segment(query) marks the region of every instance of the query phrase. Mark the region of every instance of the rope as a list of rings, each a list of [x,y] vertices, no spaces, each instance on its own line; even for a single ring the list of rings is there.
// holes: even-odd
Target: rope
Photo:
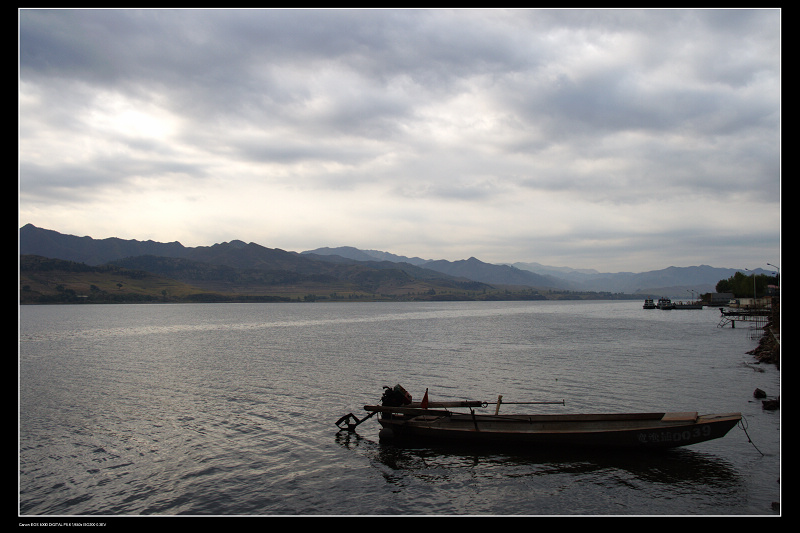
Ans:
[[[755,445],[747,432],[746,428],[747,424],[746,418],[743,416],[737,424],[744,432],[748,439],[748,440],[759,453],[763,456],[764,456],[763,452],[760,451]]]

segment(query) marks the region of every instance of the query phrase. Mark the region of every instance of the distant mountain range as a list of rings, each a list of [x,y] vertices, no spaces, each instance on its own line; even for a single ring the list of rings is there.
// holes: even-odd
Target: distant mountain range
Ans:
[[[19,253],[69,261],[95,266],[108,264],[150,272],[214,290],[252,291],[254,286],[264,288],[295,283],[336,286],[364,291],[387,291],[448,289],[478,291],[508,287],[523,287],[553,291],[602,292],[664,296],[687,299],[693,294],[713,292],[718,281],[732,277],[739,269],[706,266],[676,267],[641,273],[607,273],[541,265],[536,263],[490,264],[473,257],[461,261],[427,260],[416,257],[411,258],[374,250],[362,250],[351,247],[324,248],[296,253],[236,240],[202,247],[186,247],[178,242],[165,243],[114,238],[98,239],[63,234],[28,224],[19,230]]]
[[[618,273],[603,273],[593,270],[546,266],[536,263],[491,264],[482,262],[475,258],[453,262],[441,260],[425,260],[418,258],[409,258],[372,250],[361,250],[351,247],[323,248],[301,253],[308,254],[340,256],[356,260],[380,257],[392,261],[408,261],[426,268],[487,283],[531,286],[551,289],[584,292],[604,292],[634,294],[646,294],[688,299],[695,295],[714,291],[717,283],[732,276],[742,269],[726,268],[717,268],[705,265],[686,267],[669,267],[664,269],[639,273],[624,272]],[[756,273],[767,273],[757,268]]]
[[[86,294],[100,301],[109,300],[110,294],[100,294],[101,282],[93,280],[92,275],[99,276],[105,271],[83,272],[78,280],[72,273],[80,270],[77,265],[104,266],[113,271],[123,269],[140,271],[160,276],[162,286],[170,279],[180,283],[155,292],[180,292],[205,301],[220,301],[226,296],[236,296],[235,301],[241,301],[241,296],[261,297],[274,296],[290,299],[350,298],[477,299],[479,295],[488,295],[497,289],[486,284],[401,262],[381,261],[355,261],[348,258],[295,253],[236,240],[210,246],[186,247],[177,242],[163,243],[112,238],[98,239],[63,234],[28,224],[19,230],[20,282],[25,296],[30,302],[52,301],[54,286],[59,286],[62,294]],[[29,259],[34,257],[49,258],[72,263],[57,264]],[[56,282],[42,272],[62,272]],[[157,284],[154,280],[144,291],[150,291],[149,298]],[[126,281],[120,285],[127,289],[131,284]]]

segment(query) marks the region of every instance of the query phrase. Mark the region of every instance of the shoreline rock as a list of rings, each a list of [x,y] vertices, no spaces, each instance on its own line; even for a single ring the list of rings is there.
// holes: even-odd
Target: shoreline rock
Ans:
[[[780,368],[780,345],[778,340],[780,333],[779,324],[777,328],[773,326],[771,319],[764,328],[764,334],[761,338],[758,347],[745,353],[752,355],[761,363],[775,364],[777,368]]]

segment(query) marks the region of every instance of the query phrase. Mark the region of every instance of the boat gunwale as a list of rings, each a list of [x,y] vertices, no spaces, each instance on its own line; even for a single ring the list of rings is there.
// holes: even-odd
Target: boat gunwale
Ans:
[[[537,426],[533,431],[615,432],[620,431],[638,431],[648,429],[668,429],[672,430],[707,425],[724,424],[741,420],[741,413],[731,413],[715,415],[701,415],[696,420],[686,419],[676,419],[666,420],[657,418],[571,419],[562,418],[557,419],[547,418],[543,419],[534,415],[474,415],[459,413],[451,413],[447,415],[429,413],[411,417],[404,416],[380,418],[381,424],[396,425],[408,425],[433,428],[432,424],[445,420],[454,423],[456,427],[436,426],[437,429],[459,431],[463,431],[459,424],[469,425],[479,422],[485,430],[496,432],[515,431],[512,427],[524,424]],[[618,422],[616,426],[605,426],[604,423]],[[510,426],[504,428],[504,424]]]
[[[510,421],[516,419],[537,422],[591,422],[637,420],[655,420],[670,423],[674,422],[683,424],[706,423],[726,418],[735,417],[741,418],[741,413],[728,413],[699,415],[695,412],[649,412],[627,413],[563,414],[527,414],[515,413],[505,414],[467,413],[457,412],[444,409],[426,409],[415,407],[365,405],[364,410],[371,412],[378,412],[384,414],[396,414],[408,416],[412,418],[420,416],[468,417],[486,421],[493,420],[501,421],[506,420]]]
[[[528,423],[525,419],[501,420],[509,415],[474,415],[459,413],[454,416],[414,416],[381,417],[379,421],[384,430],[391,430],[389,439],[406,440],[441,440],[466,439],[471,442],[497,442],[578,446],[637,448],[671,448],[685,446],[720,438],[742,420],[741,412],[700,416],[695,420],[630,419],[630,424],[626,425],[624,419],[617,418],[617,425],[603,427],[604,421],[568,421]]]

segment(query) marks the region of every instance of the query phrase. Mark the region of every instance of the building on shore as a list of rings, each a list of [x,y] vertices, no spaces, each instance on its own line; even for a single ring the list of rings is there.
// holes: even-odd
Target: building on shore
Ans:
[[[723,306],[727,306],[734,297],[733,293],[709,293],[708,295],[704,295],[704,300],[707,298],[709,299],[704,304],[711,307]]]
[[[763,309],[771,306],[772,301],[772,297],[762,297],[758,298],[741,298],[731,299],[726,306],[733,308],[747,309],[750,308],[758,308]]]

